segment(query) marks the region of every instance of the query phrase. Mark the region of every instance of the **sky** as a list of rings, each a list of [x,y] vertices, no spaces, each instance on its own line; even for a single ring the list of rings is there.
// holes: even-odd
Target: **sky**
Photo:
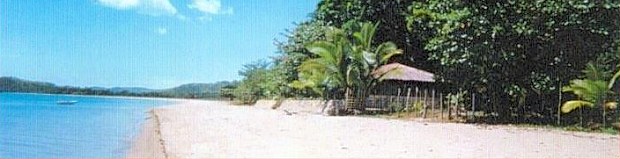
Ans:
[[[287,29],[294,29],[294,24],[308,19],[319,0],[45,0],[0,0],[0,76],[11,76],[29,80],[50,82],[60,85],[67,85],[85,87],[143,87],[159,89],[172,87],[187,83],[204,83],[228,80],[240,80],[238,73],[243,64],[277,55],[273,39],[285,39],[281,34]]]

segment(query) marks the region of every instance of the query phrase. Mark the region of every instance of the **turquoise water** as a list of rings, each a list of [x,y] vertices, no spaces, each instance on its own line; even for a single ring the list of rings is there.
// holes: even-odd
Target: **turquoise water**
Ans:
[[[0,93],[0,158],[79,158],[124,157],[131,146],[133,138],[138,134],[142,124],[148,116],[148,109],[166,104],[170,102],[155,100],[108,98],[85,96],[48,95],[32,94]],[[59,105],[55,103],[61,100],[69,101],[73,100],[80,101],[73,105]]]

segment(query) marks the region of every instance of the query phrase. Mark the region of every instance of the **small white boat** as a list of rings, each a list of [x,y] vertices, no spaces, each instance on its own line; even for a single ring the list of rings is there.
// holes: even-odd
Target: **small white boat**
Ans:
[[[57,101],[56,103],[59,105],[72,105],[76,103],[78,103],[78,101],[74,101],[76,100],[72,101]]]

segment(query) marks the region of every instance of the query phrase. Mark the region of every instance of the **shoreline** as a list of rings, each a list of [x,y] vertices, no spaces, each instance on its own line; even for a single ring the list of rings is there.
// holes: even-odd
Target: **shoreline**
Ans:
[[[149,111],[149,116],[145,122],[141,125],[141,129],[137,136],[132,140],[132,144],[127,154],[126,153],[126,158],[168,158],[163,141],[161,137],[160,123],[159,118],[155,112],[155,107]]]
[[[123,96],[103,95],[89,95],[69,94],[57,94],[41,93],[37,93],[17,92],[0,92],[1,93],[20,94],[41,95],[52,96],[56,96],[60,95],[60,96],[81,97],[93,97],[100,98],[117,99],[121,99],[142,100],[155,100],[164,101],[181,102],[187,100],[201,100],[199,99],[192,99],[182,98],[162,97],[151,97],[131,96]]]
[[[148,115],[145,119],[145,121],[141,124],[139,133],[131,140],[131,144],[130,148],[126,154],[124,158],[169,158],[170,156],[167,152],[164,139],[163,140],[161,126],[162,124],[160,115],[158,113],[160,109],[175,107],[179,107],[181,106],[190,104],[194,102],[200,102],[204,100],[196,99],[178,99],[161,98],[157,100],[165,100],[172,101],[172,103],[151,108],[147,111]]]
[[[155,107],[148,110],[148,116],[142,124],[139,133],[131,141],[131,146],[125,158],[169,158],[169,155],[166,151],[165,143],[162,137],[161,128],[161,119],[158,113],[158,109],[173,107],[176,107],[188,104],[194,101],[201,101],[196,99],[170,99],[174,102],[172,103]],[[168,100],[164,98],[158,100]]]

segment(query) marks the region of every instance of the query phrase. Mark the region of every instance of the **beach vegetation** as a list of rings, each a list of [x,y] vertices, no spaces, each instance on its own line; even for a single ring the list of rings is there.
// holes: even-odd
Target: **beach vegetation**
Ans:
[[[524,1],[507,1],[503,2],[487,1],[431,0],[420,2],[413,2],[407,13],[407,27],[423,44],[422,48],[429,54],[428,60],[437,66],[433,71],[436,76],[436,80],[452,90],[463,90],[469,94],[476,93],[480,105],[476,108],[491,114],[497,114],[498,120],[514,122],[520,119],[527,121],[553,122],[556,116],[557,105],[562,87],[576,84],[570,80],[578,78],[589,62],[596,66],[603,72],[617,71],[618,52],[620,35],[617,14],[620,10],[620,3],[612,1],[587,1],[561,0],[545,1],[541,3],[531,3]],[[607,82],[579,82],[587,83],[589,87],[600,91],[607,88]],[[572,118],[582,116],[577,114],[566,114],[567,122],[573,122]],[[461,101],[466,104],[471,102],[467,95]],[[597,114],[592,110],[587,110],[585,114]]]
[[[291,84],[297,88],[309,88],[324,96],[330,96],[326,93],[333,93],[338,94],[336,96],[347,98],[351,97],[365,100],[373,86],[382,79],[381,77],[389,72],[382,74],[376,74],[375,70],[387,62],[392,57],[396,55],[402,54],[402,50],[398,49],[394,43],[390,42],[386,42],[375,45],[372,40],[374,37],[379,24],[367,23],[363,23],[349,24],[346,29],[334,28],[327,34],[327,40],[313,42],[307,45],[309,52],[313,53],[318,57],[308,59],[302,63],[298,69],[300,79]],[[355,104],[363,105],[363,102]],[[355,100],[358,101],[366,101],[364,100]]]
[[[588,63],[586,69],[583,71],[584,75],[584,79],[577,79],[571,80],[569,85],[562,88],[564,92],[569,92],[575,95],[577,99],[566,101],[562,106],[562,112],[568,113],[577,109],[583,109],[583,107],[591,108],[596,110],[600,110],[602,118],[600,121],[605,125],[607,124],[607,112],[617,108],[618,104],[616,100],[617,93],[611,90],[616,82],[616,78],[613,78],[610,73],[601,71],[602,70],[592,63]]]
[[[309,20],[297,24],[295,28],[284,32],[285,41],[276,41],[278,51],[269,70],[280,70],[270,76],[271,81],[278,81],[276,93],[263,93],[261,98],[284,97],[321,97],[325,99],[344,99],[349,97],[363,99],[378,79],[368,75],[378,64],[396,62],[435,73],[435,81],[441,85],[446,104],[469,110],[475,93],[476,110],[498,123],[526,123],[572,125],[584,119],[592,123],[600,123],[602,105],[612,108],[613,104],[605,101],[618,101],[618,93],[617,81],[618,63],[620,57],[620,20],[617,15],[620,11],[620,1],[608,1],[551,0],[538,3],[510,0],[501,2],[485,0],[479,1],[445,0],[412,1],[404,0],[386,1],[366,0],[321,0]],[[367,58],[366,53],[375,53],[383,47],[393,48],[391,52],[403,52],[391,55],[386,61]],[[596,80],[584,77],[582,70],[586,70],[593,65],[606,77]],[[606,92],[604,99],[595,93],[594,97],[575,94],[575,90],[583,88]],[[608,121],[617,122],[620,110],[616,109],[606,109]],[[579,110],[558,115],[561,105],[566,105],[565,110]],[[580,109],[584,102],[592,103],[594,109]]]

